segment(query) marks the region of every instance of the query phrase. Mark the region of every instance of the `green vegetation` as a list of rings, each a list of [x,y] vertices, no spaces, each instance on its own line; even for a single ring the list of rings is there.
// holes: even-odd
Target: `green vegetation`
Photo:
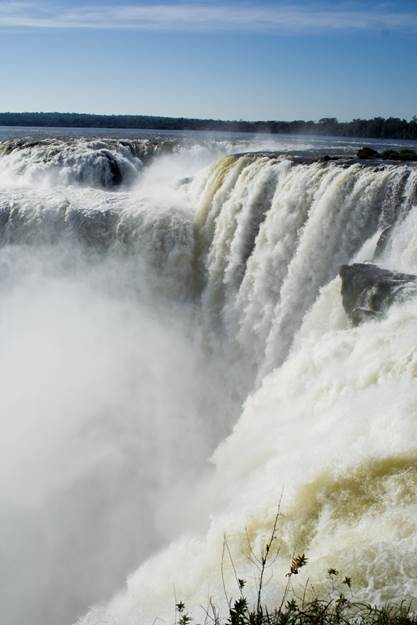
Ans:
[[[355,602],[341,592],[338,598],[329,600],[317,599],[306,601],[289,600],[282,606],[272,611],[268,611],[267,608],[251,609],[248,605],[247,599],[243,596],[235,600],[229,609],[229,614],[224,618],[220,617],[213,603],[204,618],[204,623],[212,623],[212,625],[415,625],[417,620],[409,605],[403,603],[397,606],[390,606],[380,608],[363,603]],[[191,615],[187,614],[186,607],[182,602],[177,605],[177,625],[190,625],[195,623]]]
[[[353,579],[334,568],[329,568],[326,575],[327,589],[324,597],[317,593],[307,578],[302,592],[297,594],[292,584],[292,578],[308,565],[308,560],[305,554],[294,555],[289,565],[289,569],[286,575],[287,581],[282,596],[277,596],[276,607],[272,609],[267,607],[262,600],[266,574],[278,557],[280,547],[277,541],[278,513],[275,519],[271,535],[260,556],[256,557],[251,548],[251,561],[258,571],[256,600],[251,603],[245,594],[246,581],[238,577],[234,563],[231,561],[236,580],[237,598],[229,598],[224,582],[222,557],[222,575],[224,591],[228,606],[227,614],[221,615],[214,599],[210,598],[208,606],[204,610],[204,619],[196,621],[188,611],[185,603],[181,601],[176,604],[176,614],[175,625],[230,625],[417,625],[417,614],[410,603],[403,602],[399,604],[380,607],[355,600]],[[231,558],[230,549],[225,538],[224,549]]]
[[[0,126],[74,127],[87,128],[115,128],[169,130],[191,130],[259,133],[286,134],[303,134],[350,137],[363,137],[381,139],[402,139],[417,140],[417,115],[409,121],[403,119],[391,117],[387,118],[377,117],[370,119],[355,119],[350,122],[340,122],[335,118],[322,118],[318,122],[297,120],[293,121],[229,121],[209,119],[195,119],[134,115],[102,115],[67,113],[16,113],[6,112],[0,114]]]

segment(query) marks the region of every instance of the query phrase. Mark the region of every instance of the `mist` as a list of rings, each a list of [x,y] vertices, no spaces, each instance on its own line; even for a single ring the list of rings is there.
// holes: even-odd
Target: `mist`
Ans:
[[[26,623],[53,625],[71,623],[93,604],[109,598],[124,581],[129,572],[200,514],[188,500],[198,478],[209,471],[210,453],[229,430],[239,403],[223,385],[223,367],[210,349],[187,287],[193,242],[191,209],[179,181],[217,157],[209,145],[160,157],[146,171],[124,145],[113,157],[124,179],[120,190],[103,191],[111,179],[110,161],[100,142],[65,144],[62,152],[50,158],[48,143],[17,151],[2,159],[0,209],[7,218],[0,251],[0,359],[1,399],[0,510],[2,541],[0,599],[4,621],[11,625]]]
[[[94,263],[94,259],[78,259],[75,268],[70,261],[77,250],[18,248],[5,248],[0,251],[1,278],[0,291],[0,377],[2,384],[0,515],[2,521],[1,600],[4,622],[56,624],[70,621],[94,602],[102,600],[121,583],[129,570],[174,533],[176,520],[158,518],[162,507],[180,508],[196,474],[204,470],[207,457],[228,426],[217,422],[221,389],[216,369],[200,346],[190,308],[171,304],[146,293],[146,280],[139,275],[136,263],[134,289],[119,280],[129,272],[128,263],[111,258],[103,263]]]
[[[234,567],[220,568],[225,534],[250,601],[256,594],[256,575],[248,557],[248,544],[258,552],[270,532],[271,522],[281,500],[280,551],[264,600],[273,602],[285,584],[288,561],[295,548],[305,549],[316,589],[324,570],[341,562],[357,581],[359,597],[369,601],[389,600],[415,593],[400,567],[415,543],[414,360],[408,351],[415,340],[415,302],[393,308],[384,320],[372,320],[354,329],[343,307],[337,274],[340,264],[373,261],[389,269],[415,273],[416,169],[399,163],[373,168],[351,160],[316,160],[324,141],[242,142],[205,138],[201,141],[53,139],[3,143],[0,161],[0,367],[1,400],[0,509],[2,545],[0,598],[5,622],[11,625],[54,625],[151,624],[156,617],[171,623],[176,597],[199,619],[210,595],[227,610],[224,592],[236,583]],[[347,486],[347,515],[334,494]],[[361,572],[365,562],[372,575],[370,584]],[[325,147],[329,152],[342,148],[331,139]],[[396,424],[395,436],[385,437],[391,421]],[[344,142],[342,152],[357,149]]]

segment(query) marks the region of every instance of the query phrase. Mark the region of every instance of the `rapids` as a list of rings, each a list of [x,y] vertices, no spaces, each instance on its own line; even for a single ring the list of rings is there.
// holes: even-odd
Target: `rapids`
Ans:
[[[9,140],[0,144],[0,319],[1,443],[0,514],[2,550],[0,599],[9,624],[148,625],[159,619],[173,623],[175,600],[184,601],[199,623],[212,595],[222,611],[237,592],[234,568],[247,581],[248,596],[255,598],[258,572],[251,560],[268,538],[279,505],[282,516],[277,527],[280,548],[263,595],[272,607],[281,598],[292,553],[305,552],[310,562],[297,581],[301,589],[308,577],[317,589],[325,589],[327,568],[334,567],[351,576],[356,598],[378,603],[417,596],[415,553],[417,545],[417,302],[414,296],[392,306],[384,315],[354,327],[343,307],[339,266],[367,261],[393,271],[417,274],[417,168],[413,165],[361,163],[345,147],[342,159],[319,159],[316,146],[219,140],[50,138]],[[223,556],[225,535],[234,563]]]

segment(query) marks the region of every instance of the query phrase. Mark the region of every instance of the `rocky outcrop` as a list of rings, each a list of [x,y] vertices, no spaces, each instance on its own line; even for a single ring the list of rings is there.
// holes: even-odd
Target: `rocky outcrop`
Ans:
[[[417,276],[412,274],[397,273],[384,269],[372,264],[353,264],[341,266],[339,273],[342,279],[342,296],[344,309],[355,325],[383,314],[395,302],[400,302],[417,293]]]
[[[398,161],[402,162],[417,161],[417,151],[408,148],[399,150],[389,149],[382,152],[381,153],[374,149],[368,146],[366,146],[359,149],[357,153],[357,157],[361,160],[371,160],[378,159],[392,161]]]
[[[366,146],[361,148],[360,148],[357,153],[357,157],[360,159],[365,159],[363,160],[372,159],[376,159],[380,158],[380,156],[378,152],[372,148]]]

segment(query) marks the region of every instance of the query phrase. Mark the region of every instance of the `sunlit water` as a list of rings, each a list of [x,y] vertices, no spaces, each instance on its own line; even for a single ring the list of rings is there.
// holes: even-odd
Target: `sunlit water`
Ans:
[[[282,594],[292,553],[305,552],[310,560],[298,583],[303,586],[308,576],[319,590],[331,565],[351,576],[357,598],[377,602],[410,598],[417,593],[415,558],[417,527],[417,304],[413,300],[393,307],[385,318],[353,328],[342,307],[338,267],[355,260],[371,261],[390,269],[417,274],[417,167],[410,165],[367,166],[349,159],[363,141],[319,138],[161,133],[0,129],[0,386],[1,390],[0,517],[0,598],[4,622],[11,625],[108,624],[117,625],[152,624],[157,617],[171,624],[175,600],[183,600],[199,622],[212,595],[222,611],[226,606],[223,579],[229,597],[238,592],[230,558],[222,561],[225,535],[238,576],[247,580],[248,597],[255,597],[258,572],[251,561],[269,535],[279,502],[282,514],[278,529],[280,551],[263,598],[273,606]],[[392,226],[383,253],[375,253],[380,231]],[[317,155],[343,155],[342,161],[318,162]],[[32,135],[17,145],[6,139]]]

